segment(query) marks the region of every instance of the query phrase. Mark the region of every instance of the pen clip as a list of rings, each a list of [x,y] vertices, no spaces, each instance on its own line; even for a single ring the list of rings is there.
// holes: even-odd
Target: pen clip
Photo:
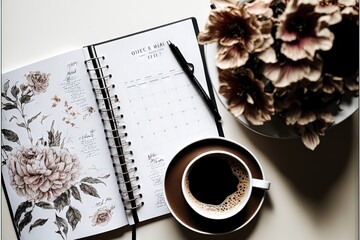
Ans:
[[[188,63],[187,61],[187,64],[191,72],[194,73],[194,65],[192,63]]]

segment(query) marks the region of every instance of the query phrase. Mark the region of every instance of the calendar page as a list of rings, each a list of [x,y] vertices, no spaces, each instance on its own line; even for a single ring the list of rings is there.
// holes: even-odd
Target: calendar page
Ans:
[[[108,84],[115,84],[114,88],[110,91],[119,98],[118,122],[119,126],[124,126],[127,138],[132,145],[125,147],[132,151],[137,169],[133,174],[139,177],[138,184],[142,187],[133,191],[140,191],[144,204],[138,211],[140,221],[168,213],[162,190],[164,173],[171,159],[182,147],[202,138],[218,136],[217,128],[213,117],[207,106],[195,87],[187,77],[173,55],[167,43],[168,39],[179,47],[187,61],[194,65],[194,74],[207,92],[208,91],[202,59],[197,41],[196,34],[192,20],[185,21],[133,35],[102,44],[96,45],[96,52],[98,56],[105,56],[104,64],[110,65],[107,70],[112,76]]]

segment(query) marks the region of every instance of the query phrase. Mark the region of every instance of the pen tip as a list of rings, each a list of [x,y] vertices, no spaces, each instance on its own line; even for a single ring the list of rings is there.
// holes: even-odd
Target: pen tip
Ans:
[[[169,45],[172,44],[170,40],[167,40],[167,44]]]

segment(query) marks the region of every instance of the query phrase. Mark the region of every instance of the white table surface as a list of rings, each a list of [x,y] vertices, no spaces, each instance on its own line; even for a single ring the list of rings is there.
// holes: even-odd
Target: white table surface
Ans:
[[[217,239],[276,240],[358,240],[359,190],[358,180],[359,174],[359,144],[358,111],[339,125],[329,130],[321,140],[320,146],[314,151],[307,150],[299,139],[287,140],[273,139],[256,134],[240,124],[219,103],[219,108],[224,120],[223,125],[226,137],[246,146],[258,157],[272,186],[258,215],[244,228],[236,232],[223,236],[206,236],[192,232],[181,225],[170,215],[141,224],[137,230],[137,240]],[[60,1],[42,0],[21,1],[17,0],[2,0],[2,32],[2,73],[7,71],[90,44],[117,37],[192,16],[197,18],[200,29],[203,29],[210,10],[210,0],[191,0],[173,1],[163,0],[141,1],[128,1],[110,0],[106,1],[84,0],[64,0]],[[2,192],[1,226],[2,230],[1,239],[12,240],[16,238],[5,199]],[[129,228],[124,228],[94,239],[131,239],[131,232]]]

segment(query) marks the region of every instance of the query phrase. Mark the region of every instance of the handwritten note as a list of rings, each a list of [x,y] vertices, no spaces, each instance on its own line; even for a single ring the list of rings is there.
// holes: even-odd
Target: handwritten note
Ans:
[[[165,200],[163,194],[162,188],[163,178],[166,168],[166,164],[164,158],[155,153],[149,153],[148,156],[148,164],[149,174],[148,178],[151,182],[155,190],[156,202],[155,204],[157,208],[159,208],[165,205]]]
[[[100,154],[100,150],[97,145],[96,136],[96,129],[93,129],[78,138],[80,139],[78,139],[82,146],[81,153],[87,158],[97,156]]]
[[[69,103],[78,105],[82,111],[87,111],[87,102],[85,96],[85,92],[82,86],[82,81],[85,81],[79,77],[77,68],[79,63],[76,61],[72,61],[74,62],[70,62],[67,66],[67,71],[66,75],[61,84],[66,94],[70,94],[69,95],[71,99]]]

